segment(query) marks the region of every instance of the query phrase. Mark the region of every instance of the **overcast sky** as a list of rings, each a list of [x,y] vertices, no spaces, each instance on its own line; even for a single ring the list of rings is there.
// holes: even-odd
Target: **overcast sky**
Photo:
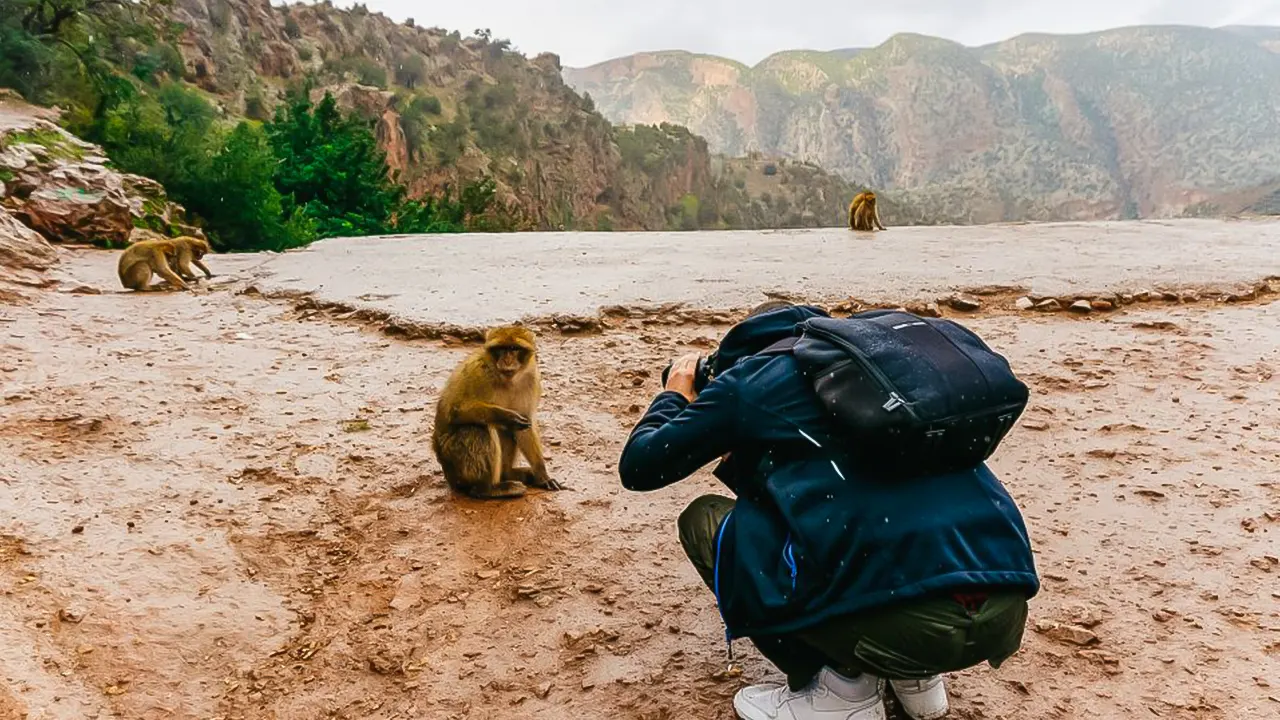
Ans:
[[[1216,26],[1227,24],[1280,24],[1280,0],[880,0],[597,0],[367,0],[367,6],[399,21],[412,16],[421,25],[442,27],[468,34],[478,28],[490,28],[495,37],[510,39],[518,49],[531,56],[542,51],[556,52],[566,66],[583,66],[639,51],[677,49],[716,54],[753,64],[773,52],[785,49],[826,49],[875,46],[896,32],[908,31],[950,38],[971,46],[997,41],[1028,31],[1075,33],[1133,24],[1170,23]]]

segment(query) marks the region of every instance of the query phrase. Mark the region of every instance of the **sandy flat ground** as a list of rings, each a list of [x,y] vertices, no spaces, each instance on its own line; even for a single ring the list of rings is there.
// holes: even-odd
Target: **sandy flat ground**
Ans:
[[[47,292],[33,305],[0,310],[0,719],[154,718],[731,719],[729,699],[741,684],[776,677],[747,645],[745,677],[725,680],[722,631],[712,600],[679,550],[673,522],[685,502],[718,486],[706,473],[663,491],[636,495],[620,488],[614,464],[667,359],[689,348],[706,350],[726,327],[617,319],[600,335],[543,334],[544,422],[551,471],[572,489],[487,505],[449,495],[427,441],[435,398],[448,371],[470,349],[457,343],[389,338],[373,327],[218,287],[196,293],[139,297],[103,284],[101,296]],[[1022,652],[997,672],[981,667],[952,677],[953,718],[1157,718],[1245,720],[1280,717],[1280,341],[1280,304],[1182,305],[1172,302],[1089,316],[1000,314],[966,321],[1009,357],[1033,390],[1033,405],[993,462],[1028,519],[1045,588],[1034,603]],[[87,251],[70,256],[71,274],[92,280],[115,259]],[[249,258],[209,264],[253,276]]]

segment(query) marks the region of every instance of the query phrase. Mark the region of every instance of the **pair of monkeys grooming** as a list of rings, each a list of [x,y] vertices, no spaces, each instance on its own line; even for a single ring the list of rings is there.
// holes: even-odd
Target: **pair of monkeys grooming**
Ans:
[[[159,289],[162,285],[151,285],[152,275],[158,275],[175,289],[189,289],[185,281],[197,279],[191,268],[193,264],[203,272],[208,279],[214,276],[202,262],[202,258],[213,251],[207,241],[198,237],[182,236],[183,237],[143,240],[132,244],[121,254],[118,264],[118,276],[123,287],[136,291],[151,291]]]

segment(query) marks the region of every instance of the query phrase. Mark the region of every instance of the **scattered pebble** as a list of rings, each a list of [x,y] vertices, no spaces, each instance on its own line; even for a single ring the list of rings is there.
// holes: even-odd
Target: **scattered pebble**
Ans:
[[[948,306],[956,310],[964,312],[973,312],[981,309],[983,303],[975,298],[961,294],[957,294],[947,299]]]

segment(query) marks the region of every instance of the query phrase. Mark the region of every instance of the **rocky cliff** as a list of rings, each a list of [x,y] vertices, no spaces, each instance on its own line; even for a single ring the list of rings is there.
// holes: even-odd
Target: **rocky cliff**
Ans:
[[[685,195],[703,196],[711,191],[710,156],[705,144],[687,143],[667,148],[670,154],[646,165],[627,162],[619,148],[620,132],[562,80],[559,59],[550,53],[528,58],[487,35],[465,38],[456,32],[393,21],[358,4],[346,11],[327,3],[273,7],[265,0],[176,0],[167,13],[182,29],[178,44],[187,80],[220,97],[230,114],[267,118],[289,89],[309,81],[315,93],[333,89],[343,107],[356,109],[374,121],[389,163],[414,194],[434,192],[486,174],[497,180],[499,200],[516,209],[530,227],[648,229],[666,228],[673,209]]]
[[[903,203],[903,219],[918,222],[978,222],[1019,219],[1085,219],[1175,215],[1225,193],[1264,185],[1280,177],[1280,28],[1132,27],[1079,36],[1025,35],[985,47],[969,48],[941,39],[903,33],[875,48],[775,54],[752,68],[726,59],[680,52],[645,53],[563,72],[569,84],[590,96],[605,115],[616,122],[678,123],[707,138],[712,151],[736,155],[754,151],[797,158],[886,190]]]

